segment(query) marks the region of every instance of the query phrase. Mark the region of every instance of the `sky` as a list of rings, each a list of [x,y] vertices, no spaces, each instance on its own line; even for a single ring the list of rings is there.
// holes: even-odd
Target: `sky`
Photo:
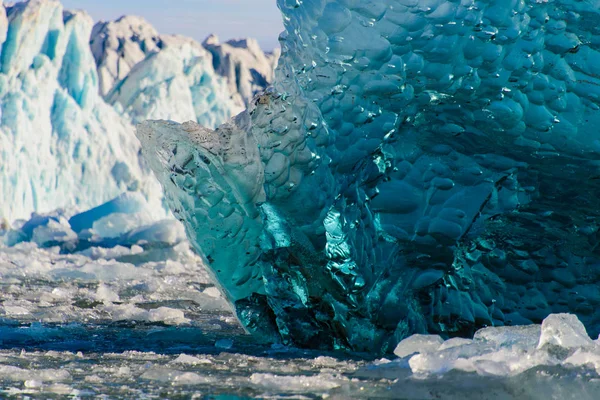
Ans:
[[[211,33],[216,33],[222,41],[235,38],[252,37],[258,40],[264,50],[270,51],[278,45],[277,39],[279,34],[283,29],[280,13],[276,5],[276,0],[61,0],[66,9],[84,9],[96,20],[113,20],[123,15],[136,15],[144,17],[162,34],[181,34],[202,41]]]

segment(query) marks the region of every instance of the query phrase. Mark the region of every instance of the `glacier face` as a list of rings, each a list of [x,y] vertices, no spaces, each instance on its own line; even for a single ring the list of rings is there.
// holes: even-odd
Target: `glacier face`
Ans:
[[[255,39],[230,40],[224,43],[220,43],[219,38],[213,34],[203,42],[203,46],[212,54],[214,67],[216,72],[227,79],[230,92],[237,94],[234,100],[237,104],[243,105],[244,109],[249,105],[254,96],[266,89],[273,80],[275,68],[280,55],[280,50],[276,49],[271,53],[264,53]]]
[[[93,57],[88,44],[93,22],[87,14],[65,12],[59,2],[50,1],[33,1],[0,8],[2,19],[0,30],[6,39],[2,41],[0,106],[2,113],[0,128],[0,199],[3,217],[9,219],[24,217],[36,210],[44,211],[76,205],[83,207],[96,205],[123,191],[140,190],[149,196],[159,187],[139,157],[139,144],[133,136],[131,123],[98,96],[98,78]],[[156,196],[155,207],[160,208],[160,196]]]
[[[281,39],[282,53],[273,89],[255,99],[247,112],[214,131],[195,125],[158,121],[143,123],[137,130],[145,152],[164,189],[173,213],[182,220],[195,247],[203,255],[246,328],[259,336],[304,346],[389,352],[407,334],[428,332],[450,336],[471,336],[479,327],[538,323],[553,312],[574,312],[594,335],[600,331],[600,267],[598,215],[600,150],[597,60],[600,56],[596,31],[600,16],[595,2],[548,1],[538,2],[369,0],[278,0],[287,28]]]
[[[215,72],[211,53],[193,40],[179,36],[161,35],[146,21],[137,17],[123,17],[113,22],[94,23],[86,13],[65,11],[58,0],[33,0],[0,7],[0,110],[0,221],[27,217],[33,212],[47,212],[59,208],[87,209],[103,203],[126,191],[140,191],[149,201],[156,218],[166,216],[160,187],[141,156],[139,142],[135,137],[133,123],[152,118],[166,118],[178,121],[193,120],[214,128],[244,108],[239,92],[229,92],[232,88],[227,79]],[[247,68],[265,68],[245,64],[239,70],[245,74]],[[241,55],[250,50],[240,48]]]
[[[209,52],[193,39],[172,35],[159,35],[150,24],[141,18],[127,15],[113,22],[98,23],[94,28],[90,45],[97,64],[100,82],[100,91],[108,103],[115,105],[129,115],[135,124],[146,119],[160,118],[181,121],[194,120],[206,126],[215,127],[226,121],[230,116],[239,112],[240,108],[231,97],[237,92],[230,93],[226,81],[216,74],[211,63],[212,58]]]

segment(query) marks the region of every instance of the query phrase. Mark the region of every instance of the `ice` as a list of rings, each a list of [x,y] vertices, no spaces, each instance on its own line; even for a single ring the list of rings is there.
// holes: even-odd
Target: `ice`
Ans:
[[[366,361],[352,355],[339,353],[328,355],[290,348],[275,353],[256,344],[234,353],[209,347],[197,347],[183,336],[176,338],[170,330],[171,341],[164,341],[166,336],[156,336],[161,328],[156,326],[134,339],[148,347],[156,340],[163,341],[157,351],[121,350],[98,353],[98,349],[111,344],[101,341],[94,351],[76,351],[54,350],[44,351],[0,350],[0,377],[2,396],[42,396],[55,388],[81,393],[87,391],[89,396],[107,395],[113,397],[125,397],[133,392],[138,397],[163,397],[221,395],[244,397],[307,397],[350,398],[465,399],[498,398],[557,399],[596,399],[598,387],[598,374],[594,365],[594,350],[579,350],[562,362],[550,357],[514,373],[502,368],[508,362],[521,365],[528,362],[531,354],[521,353],[522,360],[510,359],[497,349],[475,352],[473,357],[451,358],[445,362],[454,364],[450,370],[413,372],[410,367],[395,360]],[[39,338],[60,338],[60,330],[39,326]],[[111,331],[107,337],[119,337],[119,342],[131,342],[127,335],[133,335],[133,330]],[[441,361],[455,353],[445,350],[428,353]],[[64,332],[65,341],[81,335],[81,331]],[[10,330],[3,328],[2,340],[12,340]],[[488,328],[488,337],[505,335],[506,331],[498,335],[490,333],[497,328]],[[103,330],[96,327],[93,335],[104,336]],[[31,329],[15,328],[24,336]],[[534,345],[529,348],[534,352],[545,352]],[[468,372],[471,365],[477,365],[478,370]],[[41,346],[52,346],[52,341],[45,341]],[[495,362],[486,361],[484,357],[495,358]]]
[[[30,220],[20,223],[0,237],[5,246],[0,246],[0,276],[7,288],[0,296],[0,318],[49,323],[87,322],[144,323],[171,326],[194,325],[188,315],[200,312],[217,312],[229,316],[230,307],[217,289],[212,286],[200,258],[192,252],[179,223],[172,220],[155,221],[147,216],[148,202],[138,193],[128,193],[86,212],[67,218],[61,210],[46,215],[34,214]],[[207,330],[222,329],[220,325],[207,323]]]
[[[340,386],[339,380],[343,380],[343,378],[337,378],[331,375],[321,375],[309,377],[294,377],[269,374],[261,374],[257,373],[250,376],[250,381],[254,384],[268,389],[271,391],[289,393],[294,393],[303,392],[307,390],[316,393],[324,392]]]
[[[265,90],[273,80],[274,72],[280,53],[279,48],[270,54],[265,54],[255,39],[231,40],[221,44],[217,35],[211,35],[203,42],[203,46],[212,54],[212,61],[216,72],[227,79],[230,92],[238,94],[233,101],[245,108],[250,104],[254,96]]]
[[[254,98],[246,111],[215,130],[192,123],[180,125],[167,120],[143,122],[137,130],[147,161],[161,183],[171,212],[184,223],[193,248],[203,257],[244,326],[258,338],[301,347],[391,353],[399,341],[415,333],[469,338],[480,328],[538,324],[551,314],[574,313],[593,336],[600,332],[600,260],[598,256],[599,138],[595,125],[600,121],[596,61],[593,27],[600,19],[596,6],[575,1],[499,3],[480,1],[471,3],[380,0],[368,1],[278,1],[287,30],[281,37],[282,53],[272,88]],[[442,352],[470,357],[493,343],[449,343]],[[465,363],[464,370],[502,374],[494,358]],[[455,366],[418,354],[419,368],[445,371]]]
[[[171,362],[174,364],[187,364],[191,365],[206,364],[211,364],[213,363],[209,360],[205,359],[200,359],[200,358],[184,354],[180,354],[176,359]]]
[[[157,221],[149,210],[151,206],[139,192],[128,192],[95,208],[68,218],[63,209],[46,214],[33,214],[30,220],[0,234],[0,243],[10,246],[26,242],[36,243],[40,248],[60,247],[60,251],[68,253],[78,253],[94,259],[106,258],[127,259],[135,263],[154,260],[158,261],[167,257],[169,252],[175,252],[178,245],[186,241],[182,226],[175,221],[168,219]]]
[[[132,304],[123,305],[108,304],[99,308],[100,311],[108,314],[113,321],[161,322],[167,325],[178,325],[187,324],[191,321],[185,317],[183,311],[169,308],[167,307],[159,307],[158,309],[146,310],[139,308]]]
[[[526,325],[524,326],[490,327],[482,329],[476,332],[474,336],[474,341],[480,341],[489,343],[495,346],[508,345],[515,345],[524,346],[530,348],[538,345],[541,333],[541,327],[538,325]]]
[[[133,123],[149,118],[169,118],[181,122],[193,120],[214,128],[242,109],[243,101],[235,83],[227,80],[239,78],[234,74],[224,77],[215,71],[212,54],[199,43],[185,37],[159,34],[147,21],[135,16],[125,16],[115,21],[94,23],[84,11],[68,12],[57,0],[33,0],[0,6],[0,164],[2,168],[0,179],[0,221],[28,218],[32,212],[47,213],[59,208],[75,211],[89,210],[127,191],[138,191],[149,201],[154,220],[166,217],[160,188],[139,154],[140,146],[134,134]],[[253,90],[266,87],[273,74],[274,61],[255,46],[235,47],[236,59],[244,60],[244,74],[259,70]]]
[[[48,212],[60,207],[75,207],[88,208],[106,201],[129,188],[141,191],[151,202],[157,215],[164,215],[156,190],[158,186],[138,155],[139,144],[133,135],[131,121],[119,114],[98,95],[96,65],[88,44],[93,22],[85,12],[65,13],[59,1],[29,1],[6,7],[9,24],[2,27],[10,33],[2,46],[2,60],[0,100],[2,111],[2,125],[0,129],[0,161],[3,166],[0,190],[3,217],[9,220],[26,217],[32,212]],[[115,165],[128,172],[112,176]]]
[[[166,190],[173,213],[185,223],[190,244],[177,223],[145,212],[163,208],[144,184],[147,174],[136,150],[121,159],[112,154],[130,148],[111,136],[116,130],[98,130],[111,144],[82,148],[78,164],[61,165],[65,180],[74,174],[105,174],[118,188],[90,188],[75,179],[69,194],[94,191],[88,203],[55,197],[56,176],[41,186],[8,178],[0,193],[11,201],[10,223],[0,223],[0,397],[481,398],[596,399],[599,393],[596,118],[593,24],[599,12],[587,3],[520,3],[281,1],[288,30],[276,86],[251,101],[249,111],[214,131],[191,123],[149,122],[139,129],[150,163]],[[79,62],[90,67],[80,29],[90,28],[82,13],[54,13],[55,1],[33,2],[7,8],[15,37],[40,47],[34,51],[3,47],[2,57],[25,69],[8,86],[12,99],[2,103],[3,119],[12,115],[29,130],[28,105],[42,109],[56,105],[57,120],[82,140],[91,131],[81,130],[94,107],[109,110],[99,117],[98,124],[119,114],[91,90],[95,65],[83,74],[71,73]],[[111,92],[124,79],[134,88],[140,76],[155,78],[145,89],[157,106],[170,98],[154,95],[168,85],[157,66],[132,38],[138,30],[106,37],[124,39],[123,75],[106,76]],[[2,166],[21,173],[42,173],[37,163],[53,158],[19,156],[13,145],[25,147],[24,134],[1,135]],[[187,62],[203,51],[182,40],[173,61],[177,96],[193,91],[189,80],[184,85],[179,62]],[[59,81],[60,93],[44,103],[31,93]],[[142,118],[145,110],[125,95],[114,105]],[[64,42],[66,64],[49,45],[72,27]],[[138,31],[148,49],[162,39],[146,27]],[[19,30],[25,12],[42,28]],[[246,89],[259,90],[242,72],[233,74]],[[250,41],[217,45],[253,52]],[[110,165],[94,172],[94,162],[104,157]],[[32,81],[30,68],[51,74]],[[74,113],[61,120],[63,103]],[[125,18],[127,27],[143,23]],[[231,306],[248,333],[238,326]],[[49,139],[44,128],[36,140]],[[105,63],[107,71],[115,71],[115,64]]]
[[[154,369],[144,373],[140,378],[144,379],[168,383],[174,386],[183,385],[188,385],[215,384],[216,378],[208,376],[202,376],[198,374],[190,372],[183,372],[175,370],[165,369]]]
[[[35,385],[39,386],[42,382],[58,382],[71,380],[71,376],[68,371],[48,369],[33,371],[29,371],[16,367],[2,365],[0,368],[0,376],[2,380],[22,381],[29,382],[30,385]]]
[[[99,206],[76,215],[69,219],[69,223],[74,231],[79,232],[84,230],[93,228],[95,223],[113,214],[133,214],[141,212],[146,208],[147,204],[144,198],[139,193],[131,192],[123,194],[112,200]]]
[[[423,351],[409,359],[409,365],[413,373],[418,375],[441,374],[459,370],[486,376],[515,376],[533,368],[562,365],[583,366],[590,364],[595,366],[600,349],[587,335],[582,324],[574,314],[552,314],[545,319],[541,325],[506,327],[493,327],[482,329],[475,334],[474,340],[459,339],[461,343],[450,343],[458,339],[449,339],[432,351]],[[564,351],[557,351],[557,347]]]
[[[554,314],[546,318],[543,322],[541,328],[541,333],[538,348],[542,348],[546,346],[556,346],[567,349],[591,347],[596,345],[590,338],[587,333],[584,326],[576,316],[571,314]]]
[[[437,350],[445,341],[438,335],[413,335],[401,341],[396,347],[394,353],[397,357],[403,358],[416,353],[429,352]]]
[[[110,287],[104,284],[99,284],[96,293],[96,300],[105,303],[109,303],[120,302],[119,295],[113,291]]]

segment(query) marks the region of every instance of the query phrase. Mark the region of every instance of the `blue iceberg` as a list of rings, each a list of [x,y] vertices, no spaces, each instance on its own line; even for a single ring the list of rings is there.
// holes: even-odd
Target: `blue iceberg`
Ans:
[[[596,1],[546,1],[278,0],[287,30],[281,35],[282,55],[273,87],[255,99],[247,111],[213,131],[191,122],[148,121],[137,129],[148,162],[162,184],[172,212],[185,224],[188,236],[205,261],[246,329],[260,338],[305,347],[391,352],[401,340],[414,333],[440,334],[444,337],[471,336],[481,327],[539,323],[551,313],[574,312],[593,336],[600,332],[600,231],[600,112],[600,9]]]

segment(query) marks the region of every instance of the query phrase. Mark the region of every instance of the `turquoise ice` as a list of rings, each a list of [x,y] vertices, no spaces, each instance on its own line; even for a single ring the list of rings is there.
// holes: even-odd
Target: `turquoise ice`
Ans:
[[[137,128],[146,156],[164,188],[173,213],[186,224],[187,233],[247,329],[262,338],[307,347],[391,352],[399,341],[413,333],[434,333],[445,337],[470,336],[480,327],[539,323],[552,312],[576,313],[594,338],[600,330],[600,239],[598,222],[600,197],[600,4],[596,1],[278,0],[287,31],[280,37],[283,53],[272,90],[256,98],[248,110],[213,132],[194,123],[146,122]]]

